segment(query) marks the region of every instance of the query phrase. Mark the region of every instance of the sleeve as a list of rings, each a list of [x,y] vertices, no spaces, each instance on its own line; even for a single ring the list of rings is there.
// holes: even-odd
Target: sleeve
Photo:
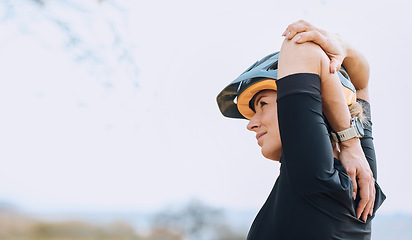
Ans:
[[[363,114],[365,119],[363,122],[364,132],[364,136],[360,139],[361,141],[361,145],[366,158],[370,166],[374,177],[376,181],[377,179],[377,167],[375,151],[373,141],[372,132],[372,128],[371,113],[370,104],[366,101],[361,99],[357,99],[357,102],[361,104],[363,109]]]
[[[340,174],[334,167],[334,161],[332,149],[325,121],[323,117],[320,86],[320,79],[319,75],[308,73],[300,73],[287,76],[277,81],[278,91],[277,103],[278,105],[278,116],[279,126],[282,144],[282,155],[281,162],[286,169],[292,190],[298,194],[308,194],[320,192],[334,192],[339,191],[350,198],[352,190],[352,183],[349,177],[345,174]]]
[[[378,208],[382,205],[386,198],[386,195],[385,195],[377,182],[377,165],[375,151],[372,134],[372,129],[371,110],[370,105],[367,101],[360,99],[356,100],[362,105],[364,118],[365,118],[363,126],[364,126],[364,135],[361,139],[361,145],[366,158],[370,166],[373,173],[373,176],[375,180],[375,187],[376,191],[374,209],[374,215]]]

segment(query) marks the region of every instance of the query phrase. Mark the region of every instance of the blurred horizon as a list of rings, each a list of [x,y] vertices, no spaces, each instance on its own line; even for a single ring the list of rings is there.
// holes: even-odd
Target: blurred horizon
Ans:
[[[72,239],[88,239],[92,236],[108,239],[141,239],[156,239],[160,236],[164,239],[180,239],[184,236],[194,239],[226,239],[237,240],[244,239],[254,218],[257,213],[256,209],[245,210],[221,208],[209,205],[196,199],[192,199],[183,203],[169,205],[157,210],[106,210],[49,211],[45,212],[41,211],[35,212],[26,211],[0,202],[0,223],[3,227],[0,233],[0,239],[13,239],[18,236],[22,239],[32,239],[32,237],[42,237],[42,239],[58,239],[68,237]],[[412,236],[412,213],[399,212],[395,213],[381,213],[375,216],[372,227],[372,239],[377,240],[391,239],[406,240]],[[197,222],[194,229],[186,228],[188,222]],[[5,218],[8,224],[4,225]],[[180,221],[177,225],[174,221]]]

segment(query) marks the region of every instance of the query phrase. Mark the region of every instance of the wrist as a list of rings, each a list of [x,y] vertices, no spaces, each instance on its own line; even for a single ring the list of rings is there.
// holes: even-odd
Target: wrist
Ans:
[[[340,143],[339,144],[340,149],[349,148],[350,148],[357,145],[359,146],[360,144],[360,139],[358,138],[352,138],[350,139]]]
[[[347,129],[342,131],[337,132],[333,131],[331,132],[331,136],[334,141],[340,143],[347,141],[354,138],[362,138],[364,134],[363,126],[359,119],[356,117],[352,117],[351,120],[351,124],[350,128]],[[351,144],[350,142],[349,145]]]

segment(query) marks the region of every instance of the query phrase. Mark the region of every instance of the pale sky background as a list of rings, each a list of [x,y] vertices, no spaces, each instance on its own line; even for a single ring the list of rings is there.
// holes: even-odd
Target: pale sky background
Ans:
[[[259,209],[266,199],[278,174],[279,164],[262,158],[253,133],[246,131],[247,121],[224,118],[218,110],[215,97],[222,89],[255,61],[279,49],[283,39],[281,35],[289,23],[303,19],[330,31],[340,33],[368,57],[371,67],[370,87],[375,143],[378,159],[379,183],[388,198],[381,208],[382,212],[412,212],[411,172],[412,160],[408,153],[411,141],[411,100],[412,78],[411,15],[412,3],[408,0],[376,1],[351,0],[347,1],[316,0],[268,1],[213,0],[203,1],[175,0],[153,1],[118,1],[124,12],[115,11],[104,4],[87,3],[84,14],[68,11],[63,4],[54,3],[42,11],[25,3],[12,20],[0,22],[0,200],[28,209],[43,211],[66,210],[149,210],[197,198],[215,206],[239,209]],[[89,43],[109,60],[107,68],[89,63],[76,63],[70,49],[64,48],[64,35],[47,20],[47,16],[62,15],[75,23]],[[117,61],[117,55],[98,45],[111,35],[105,19],[115,22],[136,61],[139,73],[135,76],[127,72],[127,67]]]

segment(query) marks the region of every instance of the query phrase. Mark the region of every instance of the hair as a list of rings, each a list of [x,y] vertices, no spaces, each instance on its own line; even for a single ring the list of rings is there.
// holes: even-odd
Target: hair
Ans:
[[[363,112],[363,108],[360,102],[355,101],[355,102],[349,105],[348,108],[350,112],[351,117],[358,117],[361,122],[364,123],[365,119]]]

